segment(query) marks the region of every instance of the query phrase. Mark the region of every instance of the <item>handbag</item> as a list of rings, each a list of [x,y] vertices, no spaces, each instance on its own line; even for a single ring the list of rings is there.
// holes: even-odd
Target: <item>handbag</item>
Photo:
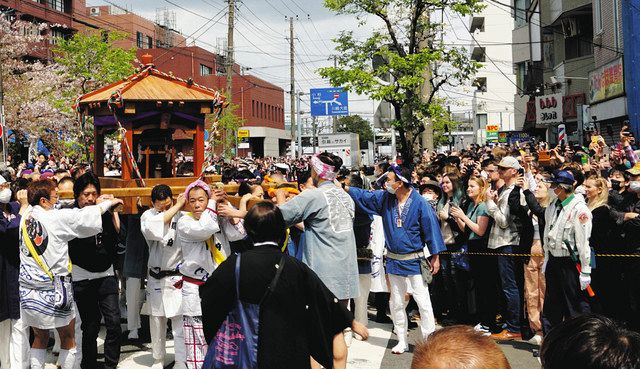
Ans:
[[[429,261],[426,257],[420,260],[420,266],[422,278],[425,284],[431,284],[433,280],[432,268],[430,263]]]
[[[285,255],[282,256],[277,266],[277,271],[266,292],[258,304],[243,303],[240,299],[239,283],[241,254],[238,254],[235,266],[235,276],[236,300],[233,308],[229,313],[216,334],[210,343],[202,368],[207,369],[257,369],[257,356],[259,329],[260,306],[275,289],[285,264]]]

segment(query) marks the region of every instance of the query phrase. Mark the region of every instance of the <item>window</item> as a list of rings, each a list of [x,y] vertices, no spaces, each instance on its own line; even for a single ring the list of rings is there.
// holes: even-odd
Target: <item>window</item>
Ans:
[[[594,33],[597,34],[601,33],[603,31],[602,8],[602,0],[593,0],[593,9]],[[617,2],[618,1],[614,0],[613,2]]]
[[[564,39],[565,47],[565,59],[567,60],[587,56],[593,54],[593,23],[590,15],[585,17],[576,17],[575,23],[576,27],[575,33],[571,36]]]
[[[65,2],[64,0],[47,0],[47,4],[49,8],[62,12],[64,12],[66,11]]]
[[[154,48],[153,47],[153,38],[150,36],[145,37],[147,38],[147,45],[146,45],[148,49]]]
[[[485,18],[483,17],[473,17],[471,23],[470,32],[475,32],[475,30],[479,30],[480,32],[484,32],[485,30]]]
[[[474,47],[473,51],[472,52],[471,59],[478,62],[484,62],[486,61],[485,52],[485,47]]]
[[[57,45],[60,39],[64,38],[65,35],[64,34],[61,30],[57,29],[51,29],[50,38],[50,44],[53,45]]]
[[[519,91],[524,91],[525,89],[525,85],[524,87],[526,76],[526,64],[527,63],[523,62],[521,63],[517,63],[515,67],[516,80],[516,84]]]
[[[213,69],[212,68],[202,64],[200,64],[200,75],[203,76],[210,75],[213,73]]]
[[[487,78],[485,77],[479,77],[474,80],[473,84],[477,89],[478,92],[486,92],[487,90]]]
[[[478,123],[478,127],[479,127],[482,129],[486,129],[487,121],[487,114],[477,114],[476,117]]]
[[[527,24],[527,15],[531,0],[515,0],[514,5],[513,14],[515,22],[515,28],[521,27]]]
[[[143,34],[140,32],[136,32],[136,37],[137,47],[140,49],[144,48],[143,38]]]
[[[255,100],[252,100],[251,111],[252,109],[252,116],[254,117],[256,116],[255,107]]]

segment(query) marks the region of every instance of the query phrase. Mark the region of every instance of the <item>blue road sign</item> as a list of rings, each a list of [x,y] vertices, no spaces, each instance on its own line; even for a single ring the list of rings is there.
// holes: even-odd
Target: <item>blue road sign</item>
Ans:
[[[349,114],[348,103],[348,93],[341,88],[319,88],[310,90],[310,94],[311,116],[330,116],[347,115]]]

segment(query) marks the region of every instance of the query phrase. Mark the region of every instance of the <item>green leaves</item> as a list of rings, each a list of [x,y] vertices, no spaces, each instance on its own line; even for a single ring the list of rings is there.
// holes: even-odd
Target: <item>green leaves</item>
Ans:
[[[410,159],[413,155],[414,143],[430,121],[437,134],[443,130],[444,125],[452,126],[445,108],[447,101],[437,97],[437,91],[444,85],[463,85],[472,78],[481,65],[471,60],[467,49],[453,47],[435,41],[436,35],[444,26],[432,20],[429,15],[443,8],[466,16],[484,8],[481,0],[325,0],[325,6],[341,14],[354,14],[361,20],[368,16],[378,18],[385,26],[371,32],[370,36],[363,39],[356,39],[352,32],[342,32],[334,41],[337,45],[337,67],[320,68],[317,73],[330,80],[332,84],[360,94],[368,95],[371,99],[388,101],[394,106],[396,119],[392,124],[399,132],[403,158]]]
[[[361,149],[364,143],[368,141],[373,141],[374,135],[373,131],[371,127],[370,122],[358,115],[351,115],[338,118],[338,132],[348,132],[355,133],[359,134],[359,140]]]
[[[113,46],[115,42],[127,38],[126,34],[118,32],[111,32],[105,34],[95,32],[90,34],[78,33],[66,40],[61,39],[57,48],[53,50],[56,54],[55,61],[65,67],[68,75],[72,78],[80,78],[79,90],[82,94],[104,85],[115,82],[128,76],[134,72],[133,62],[136,56],[135,48],[128,50]]]

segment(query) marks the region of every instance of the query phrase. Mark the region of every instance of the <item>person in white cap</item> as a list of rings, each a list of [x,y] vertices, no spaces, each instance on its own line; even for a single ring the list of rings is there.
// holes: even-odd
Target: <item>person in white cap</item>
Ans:
[[[498,163],[498,172],[504,184],[499,191],[489,190],[486,202],[489,216],[495,221],[489,236],[488,248],[497,253],[509,254],[514,252],[514,247],[520,244],[520,235],[516,226],[515,217],[510,211],[508,201],[510,193],[514,188],[519,172],[522,168],[517,159],[507,155]],[[505,318],[506,328],[501,332],[491,336],[497,340],[508,340],[521,339],[521,317],[522,313],[521,294],[523,282],[523,268],[513,256],[498,256],[498,269],[502,290],[506,301],[507,313]],[[521,194],[521,205],[525,204],[523,196]]]

